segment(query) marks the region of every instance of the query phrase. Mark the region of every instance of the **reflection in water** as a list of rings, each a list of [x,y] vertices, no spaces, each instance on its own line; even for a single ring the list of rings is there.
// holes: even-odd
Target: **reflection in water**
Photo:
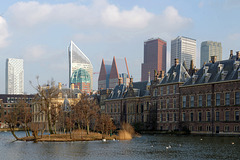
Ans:
[[[0,159],[33,159],[37,160],[48,159],[54,160],[61,159],[128,159],[134,159],[138,160],[145,159],[199,159],[205,160],[206,159],[239,159],[240,151],[240,141],[239,137],[211,137],[189,136],[158,135],[144,135],[139,138],[135,138],[131,140],[119,141],[110,141],[104,142],[100,141],[84,142],[41,142],[37,143],[29,142],[12,142],[14,139],[10,132],[0,132],[0,151],[1,155]],[[25,132],[18,132],[17,134],[24,136]]]

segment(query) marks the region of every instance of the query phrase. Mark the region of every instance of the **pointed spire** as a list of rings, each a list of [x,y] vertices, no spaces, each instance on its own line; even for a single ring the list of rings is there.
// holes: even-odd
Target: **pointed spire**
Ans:
[[[150,70],[148,73],[148,83],[150,83]]]

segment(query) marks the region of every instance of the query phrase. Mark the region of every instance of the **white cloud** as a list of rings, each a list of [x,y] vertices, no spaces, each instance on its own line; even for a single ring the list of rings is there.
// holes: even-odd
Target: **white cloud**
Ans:
[[[0,48],[7,46],[7,39],[9,36],[8,28],[6,20],[2,17],[0,15]]]
[[[171,6],[168,6],[164,11],[162,15],[161,15],[156,18],[158,23],[158,26],[159,28],[168,32],[175,32],[180,30],[185,29],[192,25],[192,21],[191,18],[186,18],[179,15],[178,10]]]
[[[187,26],[192,22],[190,18],[186,18],[179,15],[178,11],[172,6],[166,8],[164,12],[159,15],[155,15],[143,8],[136,6],[129,10],[120,10],[116,5],[110,4],[105,0],[102,0],[101,3],[96,0],[90,5],[80,5],[76,3],[54,4],[42,4],[38,2],[34,1],[26,2],[19,2],[11,6],[8,10],[7,14],[9,17],[10,21],[13,26],[22,27],[23,29],[27,28],[31,28],[39,25],[43,25],[47,26],[53,24],[61,24],[79,28],[88,27],[110,28],[125,29],[134,29],[139,30],[143,29],[152,28],[160,30],[163,29],[167,31],[172,31],[180,29],[183,27]]]
[[[108,5],[106,9],[102,12],[102,19],[104,24],[108,26],[111,26],[119,28],[130,28],[139,29],[147,27],[149,25],[149,21],[153,18],[153,14],[148,12],[143,8],[139,8],[138,6],[133,7],[133,9],[129,11],[119,11],[119,7],[118,9],[115,5]]]

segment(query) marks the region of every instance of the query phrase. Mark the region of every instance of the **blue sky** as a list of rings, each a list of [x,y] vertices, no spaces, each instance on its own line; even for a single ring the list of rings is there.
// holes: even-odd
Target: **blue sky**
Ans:
[[[0,72],[1,74],[0,79],[0,93],[5,93],[5,63],[7,58],[20,58],[24,59],[25,80],[25,91],[28,93],[34,93],[33,88],[29,85],[29,81],[36,82],[36,76],[40,76],[40,83],[44,83],[52,78],[57,82],[68,84],[68,63],[67,48],[71,40],[87,55],[92,62],[94,68],[94,72],[99,72],[102,58],[108,60],[112,60],[113,56],[120,57],[126,57],[128,62],[130,73],[133,77],[135,81],[139,81],[141,73],[141,64],[143,61],[143,44],[147,39],[159,37],[167,41],[167,51],[168,61],[170,58],[170,41],[178,36],[186,36],[197,40],[197,60],[196,66],[199,67],[199,61],[200,45],[202,41],[210,40],[221,42],[223,49],[223,60],[228,58],[230,49],[236,51],[240,50],[240,42],[239,17],[240,1],[236,0],[197,0],[193,1],[185,0],[111,0],[57,0],[25,1],[10,0],[1,2],[0,9]],[[97,89],[97,84],[98,74],[94,75],[94,88]]]

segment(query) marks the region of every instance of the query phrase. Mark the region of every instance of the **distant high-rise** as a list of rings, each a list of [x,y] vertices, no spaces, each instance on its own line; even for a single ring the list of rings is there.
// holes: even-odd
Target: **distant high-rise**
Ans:
[[[159,38],[155,39],[149,39],[149,40],[144,42],[144,63],[142,63],[142,71],[141,80],[143,81],[147,81],[148,79],[148,72],[150,72],[150,79],[153,80],[154,78],[154,70],[158,71],[156,72],[162,71],[160,70],[166,71],[166,54],[167,46],[166,41],[163,40]]]
[[[104,58],[102,61],[98,81],[98,89],[115,88],[115,86],[119,84],[119,83],[128,86],[130,81],[130,76],[129,72],[126,58],[117,58],[113,57],[113,60],[111,64],[109,61],[104,61]]]
[[[6,94],[24,94],[24,74],[23,63],[23,59],[8,58],[6,61]]]
[[[196,40],[191,38],[180,36],[175,39],[171,41],[171,66],[173,66],[175,62],[175,59],[179,59],[179,63],[183,63],[181,62],[185,61],[187,67],[189,67],[191,62],[191,60],[193,60],[193,64],[196,64]]]
[[[216,60],[219,61],[223,60],[222,59],[222,46],[220,42],[206,41],[205,41],[201,43],[201,60],[200,65],[203,65],[205,61],[207,64],[210,60],[212,55],[213,56],[216,56]]]
[[[75,88],[79,88],[81,91],[89,93],[91,90],[92,92],[93,80],[93,67],[90,60],[88,58],[75,44],[71,41],[70,45],[68,49],[69,57],[69,86],[73,83],[75,87]]]

